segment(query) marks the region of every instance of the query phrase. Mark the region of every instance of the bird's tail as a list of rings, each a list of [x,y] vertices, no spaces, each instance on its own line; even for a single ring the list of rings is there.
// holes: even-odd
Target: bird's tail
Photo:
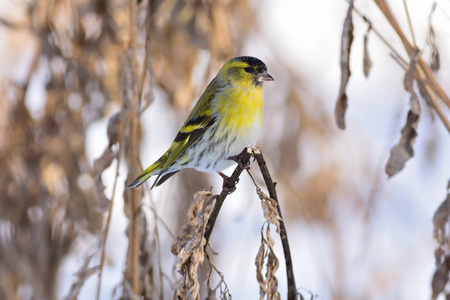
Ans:
[[[162,170],[164,166],[164,162],[160,157],[160,159],[150,166],[141,174],[130,184],[126,187],[129,188],[133,187],[137,188],[141,185],[152,176],[161,174]]]

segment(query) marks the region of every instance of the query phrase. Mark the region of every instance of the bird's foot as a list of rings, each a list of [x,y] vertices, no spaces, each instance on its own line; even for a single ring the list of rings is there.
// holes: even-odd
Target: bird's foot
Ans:
[[[230,177],[221,172],[218,172],[219,175],[223,178],[223,182],[222,189],[229,194],[233,193],[236,189],[236,185],[239,181],[239,177],[236,182],[230,182]]]
[[[240,154],[233,156],[228,157],[227,159],[236,162],[239,166],[239,167],[243,169],[244,170],[249,169],[250,162],[244,163],[242,162],[243,154],[244,153],[240,153]],[[248,148],[247,148],[242,152],[247,151]]]

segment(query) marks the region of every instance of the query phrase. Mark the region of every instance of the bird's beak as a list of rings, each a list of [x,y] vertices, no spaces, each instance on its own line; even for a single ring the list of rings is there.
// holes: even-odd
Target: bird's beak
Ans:
[[[274,78],[266,71],[260,74],[262,82],[263,81],[274,81]]]

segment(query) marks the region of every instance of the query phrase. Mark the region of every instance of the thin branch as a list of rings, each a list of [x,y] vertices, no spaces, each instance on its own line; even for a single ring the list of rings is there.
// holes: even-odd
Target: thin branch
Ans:
[[[408,8],[406,1],[407,0],[403,0],[404,5],[406,14],[407,16],[409,28],[411,33],[414,47],[418,48],[417,47],[417,45],[414,32],[412,25],[412,24]]]
[[[285,258],[286,268],[288,283],[288,299],[292,300],[297,298],[297,292],[294,274],[293,270],[293,266],[287,234],[278,199],[275,186],[277,185],[272,179],[261,151],[258,149],[254,149],[253,154],[258,164],[262,174],[268,190],[270,198],[276,201],[278,213],[281,219],[280,222],[280,237],[282,242],[283,250]]]
[[[154,201],[151,195],[150,194],[150,199],[151,205],[148,206],[148,208],[152,211],[155,218],[155,222],[160,222],[163,226],[172,239],[172,240],[176,240],[177,237],[175,236],[166,223],[159,215],[156,210]]]
[[[101,287],[104,264],[106,256],[106,244],[110,227],[112,216],[112,211],[114,206],[114,202],[119,174],[119,169],[121,160],[122,146],[119,146],[119,151],[117,157],[117,164],[115,178],[113,186],[113,193],[111,197],[110,205],[107,218],[103,240],[100,263],[98,277],[98,283],[97,288],[96,299],[99,300]]]
[[[415,74],[416,80],[420,80],[423,84],[426,90],[430,97],[431,102],[439,117],[448,131],[449,133],[450,131],[450,122],[445,113],[440,103],[436,97],[434,90],[430,86],[426,76],[422,70],[416,70]]]

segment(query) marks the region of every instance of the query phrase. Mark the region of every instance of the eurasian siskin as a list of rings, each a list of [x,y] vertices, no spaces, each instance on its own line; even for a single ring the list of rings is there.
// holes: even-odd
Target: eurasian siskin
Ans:
[[[152,188],[161,184],[181,169],[192,168],[204,172],[217,172],[224,176],[220,171],[230,166],[235,162],[231,159],[237,155],[246,147],[253,146],[258,140],[262,126],[263,106],[263,81],[274,81],[272,76],[268,74],[266,65],[259,59],[247,56],[233,58],[225,63],[216,76],[208,85],[175,138],[171,146],[160,158],[133,181],[128,187],[138,187],[152,176],[157,175]]]

